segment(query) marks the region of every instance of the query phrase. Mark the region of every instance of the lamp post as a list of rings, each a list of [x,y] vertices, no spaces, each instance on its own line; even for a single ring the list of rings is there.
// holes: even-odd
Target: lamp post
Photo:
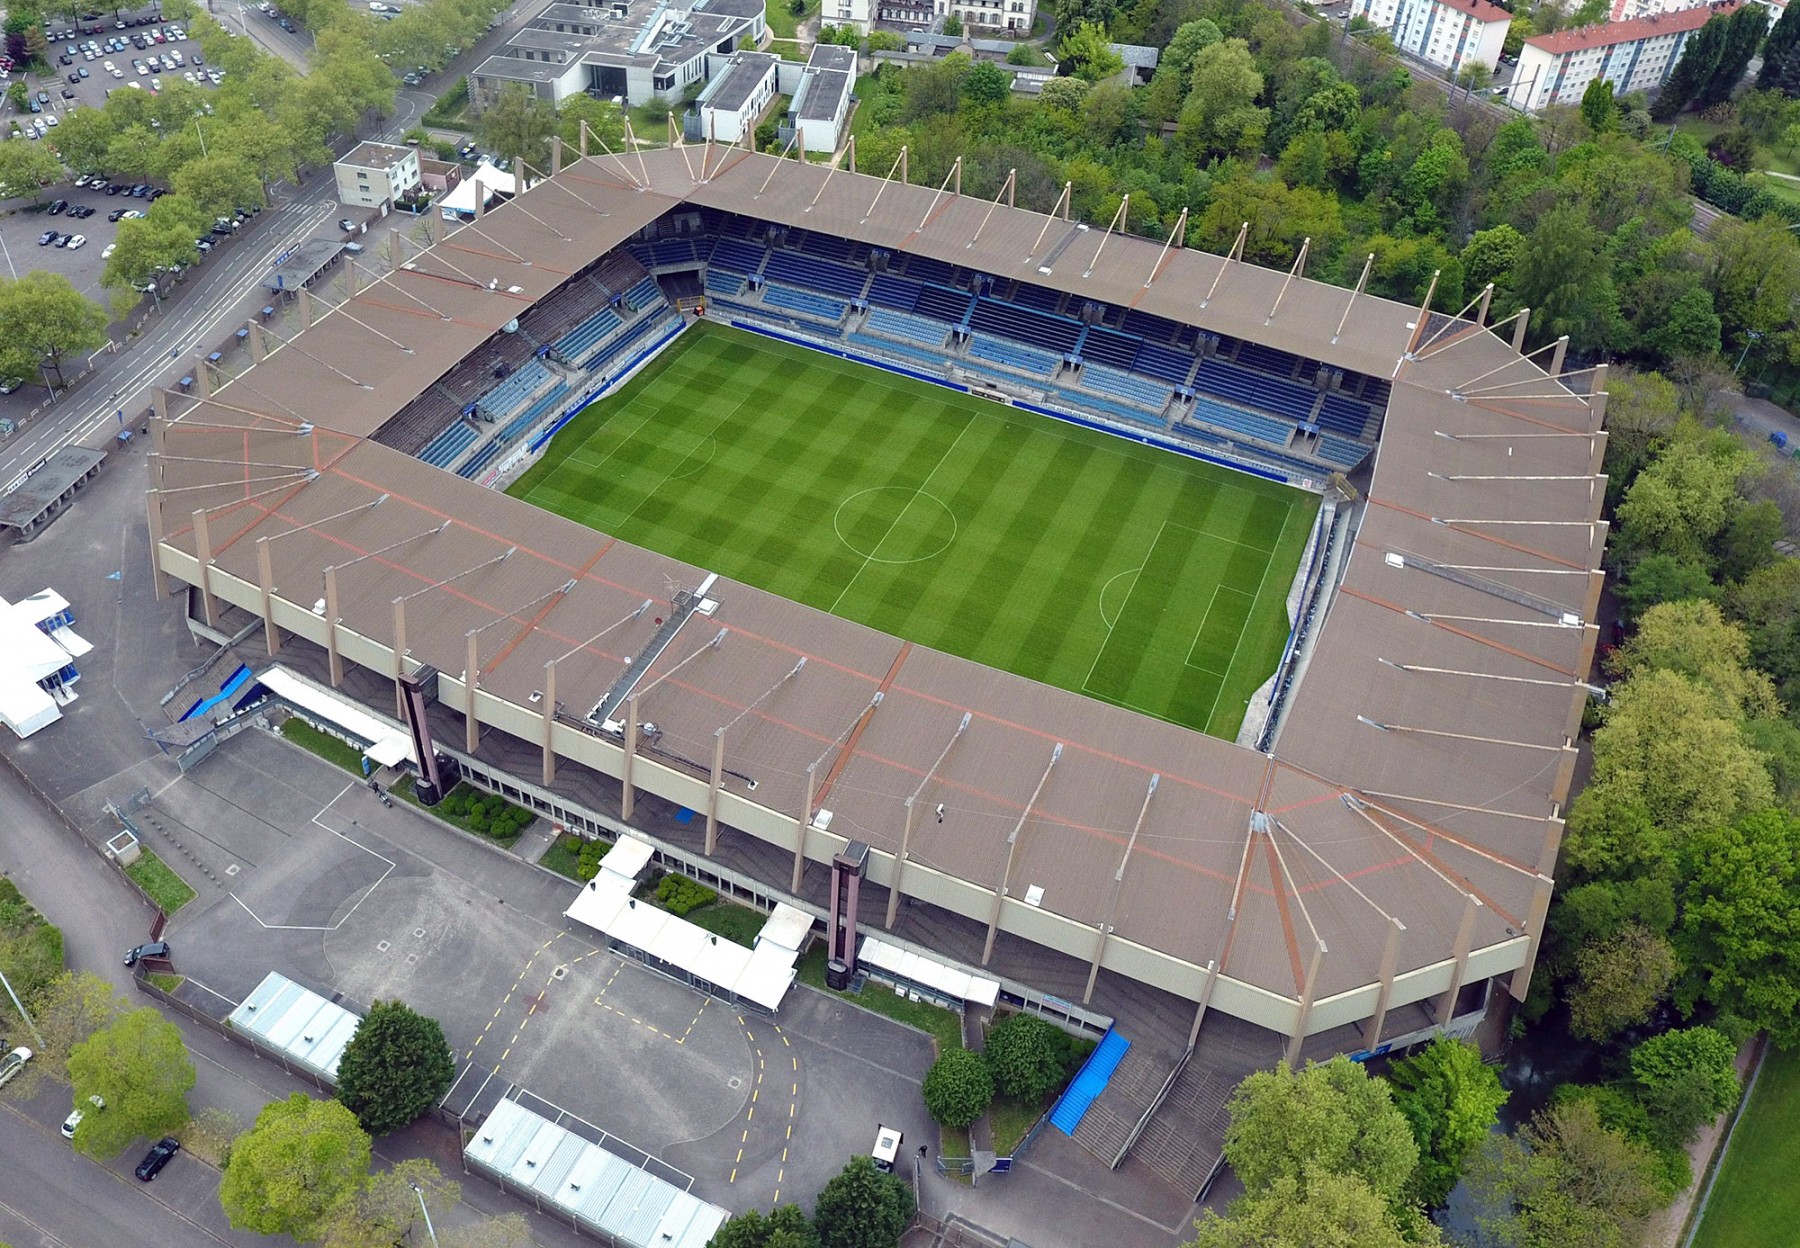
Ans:
[[[438,1243],[425,1201],[422,1186],[416,1181],[412,1181],[410,1185],[414,1191],[427,1227],[428,1233],[434,1248],[438,1248]]]

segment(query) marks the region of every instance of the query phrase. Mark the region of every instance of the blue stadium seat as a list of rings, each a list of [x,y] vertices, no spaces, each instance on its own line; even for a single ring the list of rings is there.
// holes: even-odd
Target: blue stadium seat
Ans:
[[[717,269],[709,269],[705,276],[703,288],[707,295],[723,298],[738,298],[744,294],[746,287],[746,279],[741,275]]]
[[[1164,428],[1164,422],[1140,409],[1083,392],[1058,390],[1052,395],[1058,404],[1077,414],[1085,414],[1119,420],[1138,426],[1160,430]]]
[[[1355,467],[1370,453],[1371,448],[1363,443],[1337,438],[1329,434],[1321,434],[1315,453],[1321,459],[1347,469]]]
[[[1090,326],[1081,345],[1080,353],[1084,360],[1094,360],[1118,369],[1131,370],[1135,364],[1139,349],[1139,342],[1127,336],[1100,326]],[[1187,369],[1183,369],[1182,380],[1185,380]]]
[[[1317,394],[1312,388],[1249,371],[1222,359],[1212,358],[1202,362],[1194,383],[1197,388],[1215,396],[1305,422],[1309,420]]]
[[[1134,371],[1166,381],[1173,385],[1184,385],[1194,367],[1194,357],[1188,353],[1151,341],[1146,341],[1140,344],[1132,367]]]
[[[790,251],[771,252],[763,274],[771,280],[840,296],[853,301],[861,298],[868,281],[868,273],[823,260],[816,259]]]
[[[867,329],[885,336],[913,342],[941,351],[949,332],[949,326],[939,321],[877,307],[870,310],[866,325]]]
[[[896,253],[896,259],[904,258],[904,274],[917,281],[945,286],[953,286],[957,269],[951,264],[921,255],[909,253]]]
[[[1081,332],[1081,323],[1068,318],[1045,314],[987,298],[978,299],[968,323],[973,330],[996,336],[1009,338],[1062,355],[1071,351]]]
[[[913,309],[917,313],[958,325],[963,324],[974,298],[968,292],[930,284],[921,287],[918,298]]]
[[[1176,324],[1163,318],[1135,310],[1130,309],[1125,312],[1121,327],[1126,334],[1156,342],[1173,343],[1180,328]]]
[[[527,362],[481,397],[477,402],[483,413],[496,420],[504,419],[528,402],[554,375],[546,366],[535,359]]]
[[[1236,358],[1238,364],[1284,379],[1292,379],[1298,357],[1288,352],[1245,340],[1241,345]]]
[[[611,331],[621,324],[617,311],[610,306],[600,309],[552,344],[552,350],[564,359],[578,361]]]
[[[663,301],[661,290],[653,277],[647,276],[625,293],[625,303],[635,310],[641,309]]]
[[[847,341],[878,354],[885,354],[902,358],[910,363],[922,365],[931,371],[940,374],[944,371],[946,360],[942,352],[908,344],[875,337],[857,331],[846,335]]]
[[[1083,367],[1082,387],[1111,397],[1130,400],[1159,413],[1167,406],[1173,396],[1172,387],[1106,365],[1090,362]]]
[[[417,459],[440,468],[446,468],[460,455],[477,440],[480,432],[465,421],[459,419],[440,433],[418,453]]]
[[[1359,439],[1364,436],[1368,424],[1369,410],[1365,404],[1336,393],[1328,393],[1324,398],[1318,417],[1318,424],[1325,429],[1341,433],[1352,439]]]
[[[1190,419],[1202,421],[1219,428],[1278,447],[1286,446],[1295,430],[1293,424],[1254,413],[1201,395],[1194,399]]]
[[[458,475],[471,480],[497,458],[505,443],[496,438],[488,442],[456,470]]]
[[[1010,301],[1023,307],[1051,314],[1059,314],[1063,296],[1061,292],[1053,291],[1043,287],[1022,283],[1017,286]]]
[[[512,441],[525,433],[538,421],[557,408],[560,400],[567,395],[569,388],[565,381],[559,380],[552,388],[533,402],[524,412],[514,418],[501,430],[499,437],[501,441]]]
[[[765,248],[731,238],[721,238],[715,243],[710,260],[712,266],[747,275],[758,273],[767,255]]]
[[[906,312],[914,311],[920,292],[920,284],[906,279],[883,273],[874,276],[867,297],[870,304]]]
[[[763,296],[764,304],[827,322],[841,322],[849,310],[845,303],[791,287],[771,283],[766,286]]]
[[[977,334],[972,337],[968,353],[970,357],[1006,366],[1028,374],[1048,378],[1061,364],[1058,356],[1003,339]]]

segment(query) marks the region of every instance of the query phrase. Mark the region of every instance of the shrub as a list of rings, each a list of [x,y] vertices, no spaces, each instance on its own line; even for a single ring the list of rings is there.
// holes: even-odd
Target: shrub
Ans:
[[[1000,1092],[1029,1103],[1040,1103],[1067,1078],[1073,1047],[1068,1036],[1053,1024],[1035,1015],[1017,1013],[989,1028],[984,1055]]]
[[[987,1062],[978,1054],[964,1048],[953,1048],[944,1052],[930,1068],[923,1082],[923,1096],[927,1110],[936,1122],[949,1128],[964,1128],[974,1122],[990,1106],[994,1093],[994,1080]]]
[[[684,916],[693,911],[717,901],[716,891],[684,876],[678,875],[666,875],[659,882],[656,889],[657,900],[663,907],[676,916]]]
[[[590,839],[583,844],[578,854],[576,872],[577,878],[584,883],[593,880],[599,872],[602,860],[611,847],[609,843]]]

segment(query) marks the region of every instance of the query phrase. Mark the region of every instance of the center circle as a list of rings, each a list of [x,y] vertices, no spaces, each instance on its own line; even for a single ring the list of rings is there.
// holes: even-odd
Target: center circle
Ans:
[[[845,498],[834,513],[833,526],[838,539],[855,554],[873,563],[899,565],[926,561],[943,553],[955,541],[960,527],[952,510],[933,494],[905,487],[883,486],[861,490]]]

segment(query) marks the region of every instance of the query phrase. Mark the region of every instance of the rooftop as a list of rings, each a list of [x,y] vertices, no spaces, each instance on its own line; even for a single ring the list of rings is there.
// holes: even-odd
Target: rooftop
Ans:
[[[354,167],[386,169],[402,162],[416,154],[417,149],[410,146],[398,146],[364,141],[340,159],[337,163]]]
[[[1625,44],[1655,37],[1697,30],[1713,17],[1732,13],[1738,6],[1737,0],[1716,0],[1715,3],[1618,22],[1611,22],[1530,37],[1525,40],[1525,44],[1553,54]]]
[[[1507,10],[1489,0],[1438,0],[1439,3],[1471,16],[1484,23],[1510,22],[1513,15]]]
[[[737,52],[732,55],[725,68],[715,75],[700,98],[701,105],[726,112],[735,112],[743,108],[761,84],[767,80],[779,63],[779,58],[771,54],[751,52]]]

